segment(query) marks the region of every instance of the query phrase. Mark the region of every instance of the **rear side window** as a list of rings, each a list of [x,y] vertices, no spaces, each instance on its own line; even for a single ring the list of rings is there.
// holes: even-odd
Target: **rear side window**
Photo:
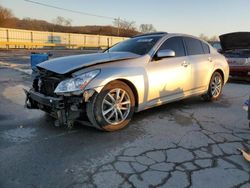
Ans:
[[[185,42],[188,55],[195,55],[204,54],[203,47],[201,41],[193,38],[188,37],[184,37],[184,40]]]
[[[210,49],[208,45],[206,43],[202,42],[201,41],[203,49],[203,50],[205,54],[209,54],[210,53]]]
[[[180,37],[173,37],[171,38],[166,40],[162,45],[159,50],[163,50],[168,49],[175,51],[176,57],[180,57],[185,56],[185,52],[182,38]]]

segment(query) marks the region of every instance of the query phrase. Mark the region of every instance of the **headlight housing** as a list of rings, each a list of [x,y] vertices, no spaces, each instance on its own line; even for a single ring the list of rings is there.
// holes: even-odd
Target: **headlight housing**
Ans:
[[[59,95],[70,93],[77,94],[81,93],[82,91],[90,81],[96,77],[100,72],[100,70],[92,70],[94,71],[87,72],[85,73],[70,79],[65,80],[60,82],[54,91],[54,93],[55,93]]]

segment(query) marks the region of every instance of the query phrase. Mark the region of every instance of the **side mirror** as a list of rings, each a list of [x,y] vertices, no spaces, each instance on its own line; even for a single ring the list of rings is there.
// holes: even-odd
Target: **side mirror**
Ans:
[[[168,49],[164,49],[166,50],[161,50],[157,52],[157,55],[156,53],[157,58],[162,58],[171,57],[175,57],[175,51]]]

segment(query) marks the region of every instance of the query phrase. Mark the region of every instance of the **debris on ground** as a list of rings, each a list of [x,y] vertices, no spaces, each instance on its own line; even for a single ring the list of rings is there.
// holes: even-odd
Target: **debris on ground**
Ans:
[[[241,153],[245,159],[246,160],[250,162],[250,154],[245,151],[241,149],[238,149]]]
[[[248,107],[250,102],[249,100],[246,100],[243,106],[243,109],[246,111],[248,111]]]

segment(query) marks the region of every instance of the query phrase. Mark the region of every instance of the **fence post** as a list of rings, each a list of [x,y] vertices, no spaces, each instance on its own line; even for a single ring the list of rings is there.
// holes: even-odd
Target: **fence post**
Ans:
[[[9,42],[9,30],[7,28],[6,31],[7,42]],[[7,43],[6,48],[9,49],[9,44],[8,45]]]
[[[53,44],[54,43],[53,32],[51,32],[51,43]],[[54,49],[53,45],[52,48],[53,49]]]
[[[86,46],[86,35],[84,35],[84,49]]]
[[[53,31],[51,34],[51,42],[53,45],[54,41],[53,36]]]
[[[31,43],[33,43],[33,32],[32,31],[30,32],[31,38]],[[33,46],[31,46],[31,49],[33,49]]]
[[[100,35],[98,35],[98,51],[100,48]]]
[[[68,45],[70,49],[71,47],[71,39],[70,38],[71,36],[69,32],[68,37]]]
[[[107,49],[109,49],[110,45],[110,41],[108,36],[107,41]]]

